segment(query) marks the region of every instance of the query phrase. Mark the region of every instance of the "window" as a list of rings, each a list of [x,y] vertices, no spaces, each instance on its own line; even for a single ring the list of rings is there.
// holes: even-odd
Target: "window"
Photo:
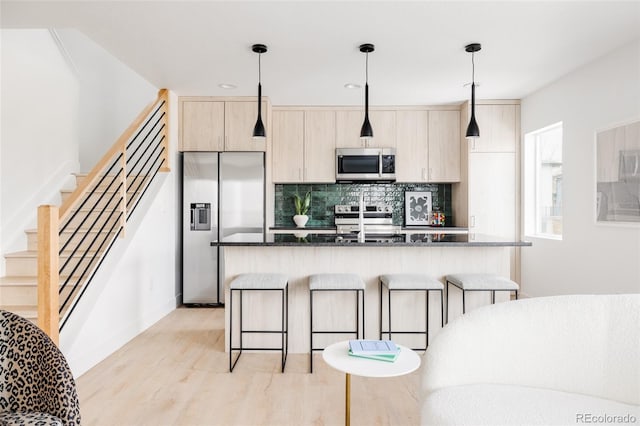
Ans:
[[[525,235],[532,236],[560,239],[562,238],[562,212],[563,190],[562,155],[562,123],[560,122],[525,135],[524,181],[525,185]]]

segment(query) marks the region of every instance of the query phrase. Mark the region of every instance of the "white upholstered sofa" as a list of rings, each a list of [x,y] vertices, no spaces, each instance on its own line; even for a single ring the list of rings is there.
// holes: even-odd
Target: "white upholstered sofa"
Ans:
[[[498,304],[477,309],[451,322],[436,336],[426,352],[423,370],[421,420],[424,425],[548,425],[611,424],[640,424],[640,295],[575,295],[526,299]]]

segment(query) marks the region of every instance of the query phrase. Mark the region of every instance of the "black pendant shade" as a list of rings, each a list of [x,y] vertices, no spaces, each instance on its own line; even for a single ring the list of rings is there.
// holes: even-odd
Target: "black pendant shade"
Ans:
[[[471,111],[470,121],[468,125],[466,133],[466,137],[478,137],[480,136],[479,132],[479,128],[475,116],[475,83],[472,83]]]
[[[359,46],[359,51],[366,54],[366,68],[365,91],[365,113],[363,125],[362,124],[360,135],[361,138],[373,138],[373,130],[369,120],[368,111],[368,92],[368,54],[374,51],[375,48],[373,44],[363,44]]]
[[[261,60],[261,54],[267,52],[267,48],[266,45],[260,44],[254,44],[252,47],[252,51],[258,54],[259,69],[258,98],[258,112],[256,124],[255,124],[252,136],[255,138],[266,138],[266,132],[265,127],[262,120],[261,113]]]
[[[474,53],[481,50],[481,44],[477,43],[473,43],[465,46],[465,51],[472,53],[472,73],[471,96],[471,114],[469,124],[466,133],[466,137],[470,138],[479,137],[480,135],[479,128],[475,116],[475,75]]]

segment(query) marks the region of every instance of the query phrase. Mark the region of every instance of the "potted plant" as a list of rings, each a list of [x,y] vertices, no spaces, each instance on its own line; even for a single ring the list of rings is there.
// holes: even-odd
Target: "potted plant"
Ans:
[[[293,219],[297,227],[302,228],[305,226],[308,220],[307,212],[308,212],[310,205],[311,197],[311,193],[312,192],[308,191],[303,198],[298,194],[293,195],[294,200],[294,204],[296,215],[293,216]]]

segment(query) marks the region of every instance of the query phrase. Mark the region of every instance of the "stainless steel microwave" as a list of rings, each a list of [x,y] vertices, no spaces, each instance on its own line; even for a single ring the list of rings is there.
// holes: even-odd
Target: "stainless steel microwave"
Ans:
[[[383,182],[392,182],[396,180],[395,171],[395,148],[338,148],[336,151],[336,182],[343,182],[366,181]]]

